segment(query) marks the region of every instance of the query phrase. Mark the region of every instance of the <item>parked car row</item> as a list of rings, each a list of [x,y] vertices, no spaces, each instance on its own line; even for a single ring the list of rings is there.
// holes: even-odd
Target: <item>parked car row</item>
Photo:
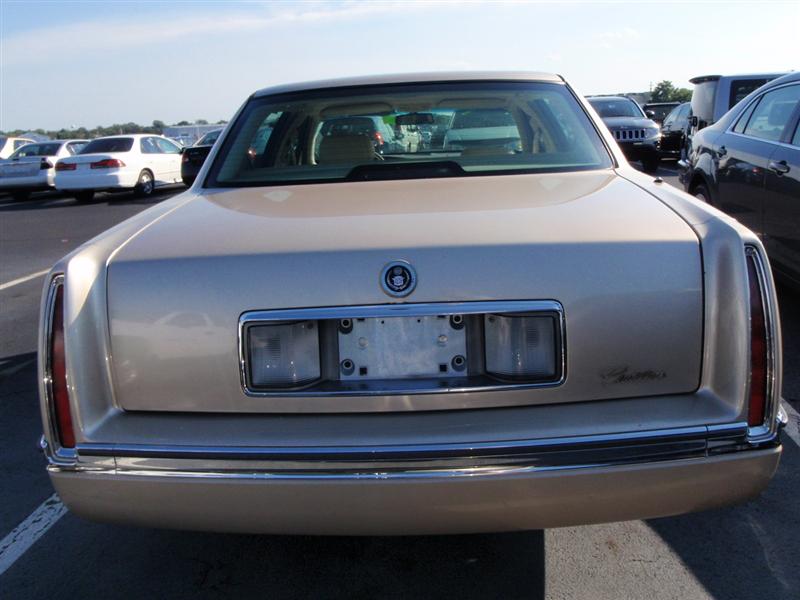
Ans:
[[[55,189],[71,193],[80,201],[89,201],[97,191],[132,191],[139,196],[149,196],[157,188],[181,183],[181,148],[166,137],[152,134],[131,134],[99,138],[92,140],[61,140],[28,144],[21,147],[6,160],[0,163],[0,190],[11,194],[18,199],[26,199],[32,192]]]
[[[686,191],[734,217],[761,237],[766,247],[774,270],[789,282],[800,285],[800,73],[791,73],[770,82],[751,93],[712,125],[704,128],[693,136],[687,159],[679,163],[681,180]]]
[[[88,140],[72,139],[33,143],[28,143],[20,147],[4,161],[0,162],[0,192],[11,193],[16,200],[25,200],[32,192],[54,189],[55,185],[56,165],[60,159],[76,155],[88,144]]]

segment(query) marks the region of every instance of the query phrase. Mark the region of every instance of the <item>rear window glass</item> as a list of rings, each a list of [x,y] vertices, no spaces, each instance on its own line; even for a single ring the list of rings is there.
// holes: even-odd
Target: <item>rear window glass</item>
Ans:
[[[80,152],[80,154],[104,153],[115,152],[127,152],[131,150],[133,146],[133,138],[100,138],[90,141]]]
[[[589,98],[589,102],[598,113],[601,118],[626,117],[643,117],[643,114],[636,103],[628,99],[615,99]]]
[[[251,100],[240,115],[212,165],[208,183],[213,186],[246,186],[350,180],[459,176],[475,174],[597,169],[611,166],[611,158],[585,112],[564,85],[527,82],[478,82],[395,85],[309,91]]]
[[[713,121],[714,98],[716,89],[718,84],[718,80],[713,80],[696,84],[693,90],[691,104],[692,114],[700,120],[707,122]]]

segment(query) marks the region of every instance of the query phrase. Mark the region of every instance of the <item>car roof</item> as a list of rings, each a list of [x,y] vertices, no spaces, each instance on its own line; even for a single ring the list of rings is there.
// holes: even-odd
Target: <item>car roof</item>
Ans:
[[[795,72],[793,71],[766,83],[765,86],[773,86],[780,85],[797,81],[800,81],[800,72]]]
[[[560,75],[538,72],[487,71],[480,71],[456,72],[434,72],[378,75],[372,76],[331,79],[278,85],[261,89],[254,93],[252,97],[257,97],[318,89],[405,83],[449,82],[464,81],[531,81],[564,83],[564,79]]]
[[[783,71],[778,73],[755,73],[731,75],[706,75],[694,77],[689,80],[691,84],[696,84],[723,79],[729,79],[733,78],[742,79],[755,79],[767,77],[779,77],[785,74]]]
[[[596,95],[592,96],[586,96],[586,100],[614,100],[612,101],[622,100],[635,101],[631,98],[626,96],[610,95]]]
[[[149,133],[139,133],[137,134],[118,134],[107,136],[101,136],[89,141],[93,141],[101,139],[126,138],[131,138],[154,137],[165,137],[161,134]]]
[[[649,102],[644,105],[647,106],[655,106],[674,105],[678,105],[682,103],[679,101],[667,101],[665,102]]]

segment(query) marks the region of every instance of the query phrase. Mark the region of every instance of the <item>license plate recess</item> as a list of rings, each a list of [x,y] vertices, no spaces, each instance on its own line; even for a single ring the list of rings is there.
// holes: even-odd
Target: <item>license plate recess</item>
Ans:
[[[444,377],[463,376],[468,375],[466,330],[464,317],[460,315],[441,316],[416,316],[343,319],[339,321],[337,333],[340,371],[339,376],[342,381]]]

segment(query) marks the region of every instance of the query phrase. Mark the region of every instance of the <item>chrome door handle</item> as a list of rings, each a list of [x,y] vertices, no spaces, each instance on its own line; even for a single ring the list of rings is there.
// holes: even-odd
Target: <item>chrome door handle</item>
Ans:
[[[785,160],[780,161],[769,161],[768,168],[780,176],[789,172],[790,168]]]

